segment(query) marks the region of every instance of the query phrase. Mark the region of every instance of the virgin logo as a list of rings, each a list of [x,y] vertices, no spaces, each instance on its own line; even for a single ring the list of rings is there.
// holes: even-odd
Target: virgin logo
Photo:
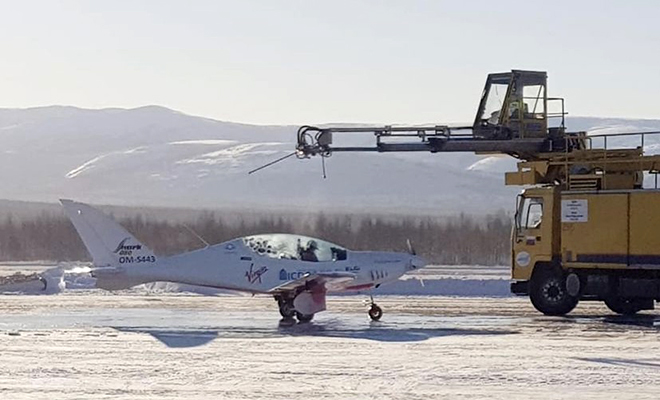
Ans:
[[[250,267],[249,271],[246,271],[245,276],[247,280],[250,284],[253,284],[258,281],[258,283],[262,283],[261,277],[268,269],[265,265],[257,270],[253,270],[254,264],[252,263]]]

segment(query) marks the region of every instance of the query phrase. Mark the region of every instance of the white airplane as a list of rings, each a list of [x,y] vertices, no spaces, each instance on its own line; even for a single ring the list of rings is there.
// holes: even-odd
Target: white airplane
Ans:
[[[97,280],[97,287],[108,290],[126,289],[139,284],[159,281],[180,283],[274,296],[284,319],[292,320],[294,316],[301,322],[310,321],[316,313],[326,309],[326,292],[367,290],[396,280],[407,272],[426,266],[423,259],[415,255],[409,244],[410,253],[359,251],[352,251],[322,240],[290,234],[267,234],[244,237],[169,257],[159,257],[111,218],[91,206],[69,200],[60,201],[93,260],[92,274]],[[384,312],[372,299],[368,314],[374,320],[379,320]]]

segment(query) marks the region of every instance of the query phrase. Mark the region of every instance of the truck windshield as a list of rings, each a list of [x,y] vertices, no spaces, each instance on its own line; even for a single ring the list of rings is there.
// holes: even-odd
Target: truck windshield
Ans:
[[[540,227],[542,221],[543,211],[543,199],[536,197],[524,197],[520,203],[520,207],[517,214],[516,226],[523,229],[534,229]]]

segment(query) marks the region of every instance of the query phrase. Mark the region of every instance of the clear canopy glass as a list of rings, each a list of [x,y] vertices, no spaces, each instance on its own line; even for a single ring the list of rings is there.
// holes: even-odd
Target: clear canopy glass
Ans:
[[[315,262],[324,262],[342,260],[346,259],[346,249],[338,245],[318,239],[305,236],[286,234],[266,234],[260,235],[250,236],[243,238],[244,245],[259,255],[273,258],[297,260]]]

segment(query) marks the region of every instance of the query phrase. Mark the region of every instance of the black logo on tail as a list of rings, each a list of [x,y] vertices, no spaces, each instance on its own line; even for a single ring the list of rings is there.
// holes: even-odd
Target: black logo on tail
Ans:
[[[129,237],[125,238],[119,243],[117,247],[113,252],[114,253],[119,253],[122,251],[124,251],[141,250],[142,246],[140,244],[134,245],[126,245],[126,243],[130,238]]]

